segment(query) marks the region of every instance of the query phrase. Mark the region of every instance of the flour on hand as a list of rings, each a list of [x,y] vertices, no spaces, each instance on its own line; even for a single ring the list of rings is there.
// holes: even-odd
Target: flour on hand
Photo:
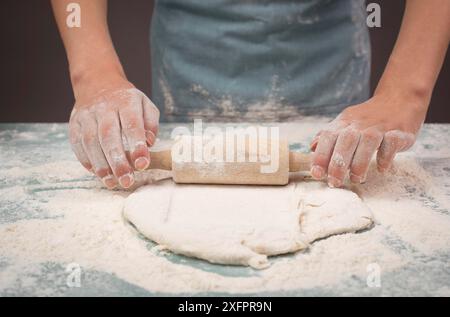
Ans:
[[[342,189],[330,189],[324,183],[303,181],[294,183],[284,187],[274,186],[195,185],[181,185],[168,180],[141,187],[125,200],[124,217],[135,226],[137,230],[153,241],[175,253],[206,260],[213,263],[250,266],[257,269],[269,267],[268,257],[304,250],[314,241],[332,235],[353,232],[368,228],[373,224],[373,218],[370,210],[355,193]]]

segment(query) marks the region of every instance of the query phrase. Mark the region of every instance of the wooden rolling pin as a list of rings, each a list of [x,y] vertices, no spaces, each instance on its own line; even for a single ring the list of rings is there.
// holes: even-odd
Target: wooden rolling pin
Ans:
[[[279,142],[279,148],[277,162],[275,171],[263,173],[261,167],[268,166],[268,162],[251,162],[247,161],[243,162],[197,162],[193,161],[185,162],[180,162],[173,159],[173,154],[170,149],[157,151],[150,150],[151,161],[149,169],[155,169],[172,170],[172,174],[173,180],[177,183],[225,184],[260,185],[286,185],[289,181],[289,172],[309,171],[311,164],[310,154],[289,151],[287,142]]]

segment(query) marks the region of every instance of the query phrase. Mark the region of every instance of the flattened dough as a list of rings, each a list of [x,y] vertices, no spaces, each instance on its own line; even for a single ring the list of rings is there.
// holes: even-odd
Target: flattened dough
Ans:
[[[140,188],[126,199],[124,207],[124,217],[135,226],[138,231],[161,246],[179,254],[202,259],[215,263],[250,266],[259,269],[267,267],[269,263],[267,257],[302,250],[308,247],[313,241],[333,235],[357,231],[368,228],[373,224],[373,218],[370,210],[355,193],[342,189],[331,189],[321,182],[296,182],[283,187],[262,186],[206,185],[194,185],[174,184],[170,179]]]

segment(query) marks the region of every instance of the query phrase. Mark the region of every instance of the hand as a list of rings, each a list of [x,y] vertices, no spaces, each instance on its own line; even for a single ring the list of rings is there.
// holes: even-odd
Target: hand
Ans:
[[[424,120],[427,107],[420,101],[408,101],[404,98],[380,95],[376,95],[365,103],[346,108],[342,113],[323,130],[318,133],[311,143],[311,148],[314,152],[312,162],[311,175],[316,179],[326,179],[330,187],[341,187],[348,172],[350,172],[350,180],[354,183],[365,183],[368,169],[372,157],[377,151],[377,166],[379,171],[383,172],[390,168],[396,153],[409,149],[414,143],[418,132]]]
[[[95,96],[79,94],[82,98],[76,102],[70,118],[69,127],[70,140],[72,148],[81,164],[100,178],[109,189],[115,188],[119,184],[124,188],[129,188],[134,182],[134,170],[144,170],[149,166],[150,162],[148,147],[153,145],[158,129],[159,111],[146,95],[134,87],[129,82],[125,81],[100,90]],[[129,148],[129,153],[123,142],[122,135]]]

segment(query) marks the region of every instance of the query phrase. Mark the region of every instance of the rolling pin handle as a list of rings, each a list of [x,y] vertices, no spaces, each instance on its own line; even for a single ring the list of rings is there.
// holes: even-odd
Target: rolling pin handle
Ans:
[[[310,153],[290,152],[289,153],[289,171],[292,172],[310,171],[311,167],[311,155]]]
[[[149,169],[157,169],[168,170],[172,170],[172,162],[171,151],[169,150],[165,150],[163,151],[150,151],[150,164],[148,168]]]

